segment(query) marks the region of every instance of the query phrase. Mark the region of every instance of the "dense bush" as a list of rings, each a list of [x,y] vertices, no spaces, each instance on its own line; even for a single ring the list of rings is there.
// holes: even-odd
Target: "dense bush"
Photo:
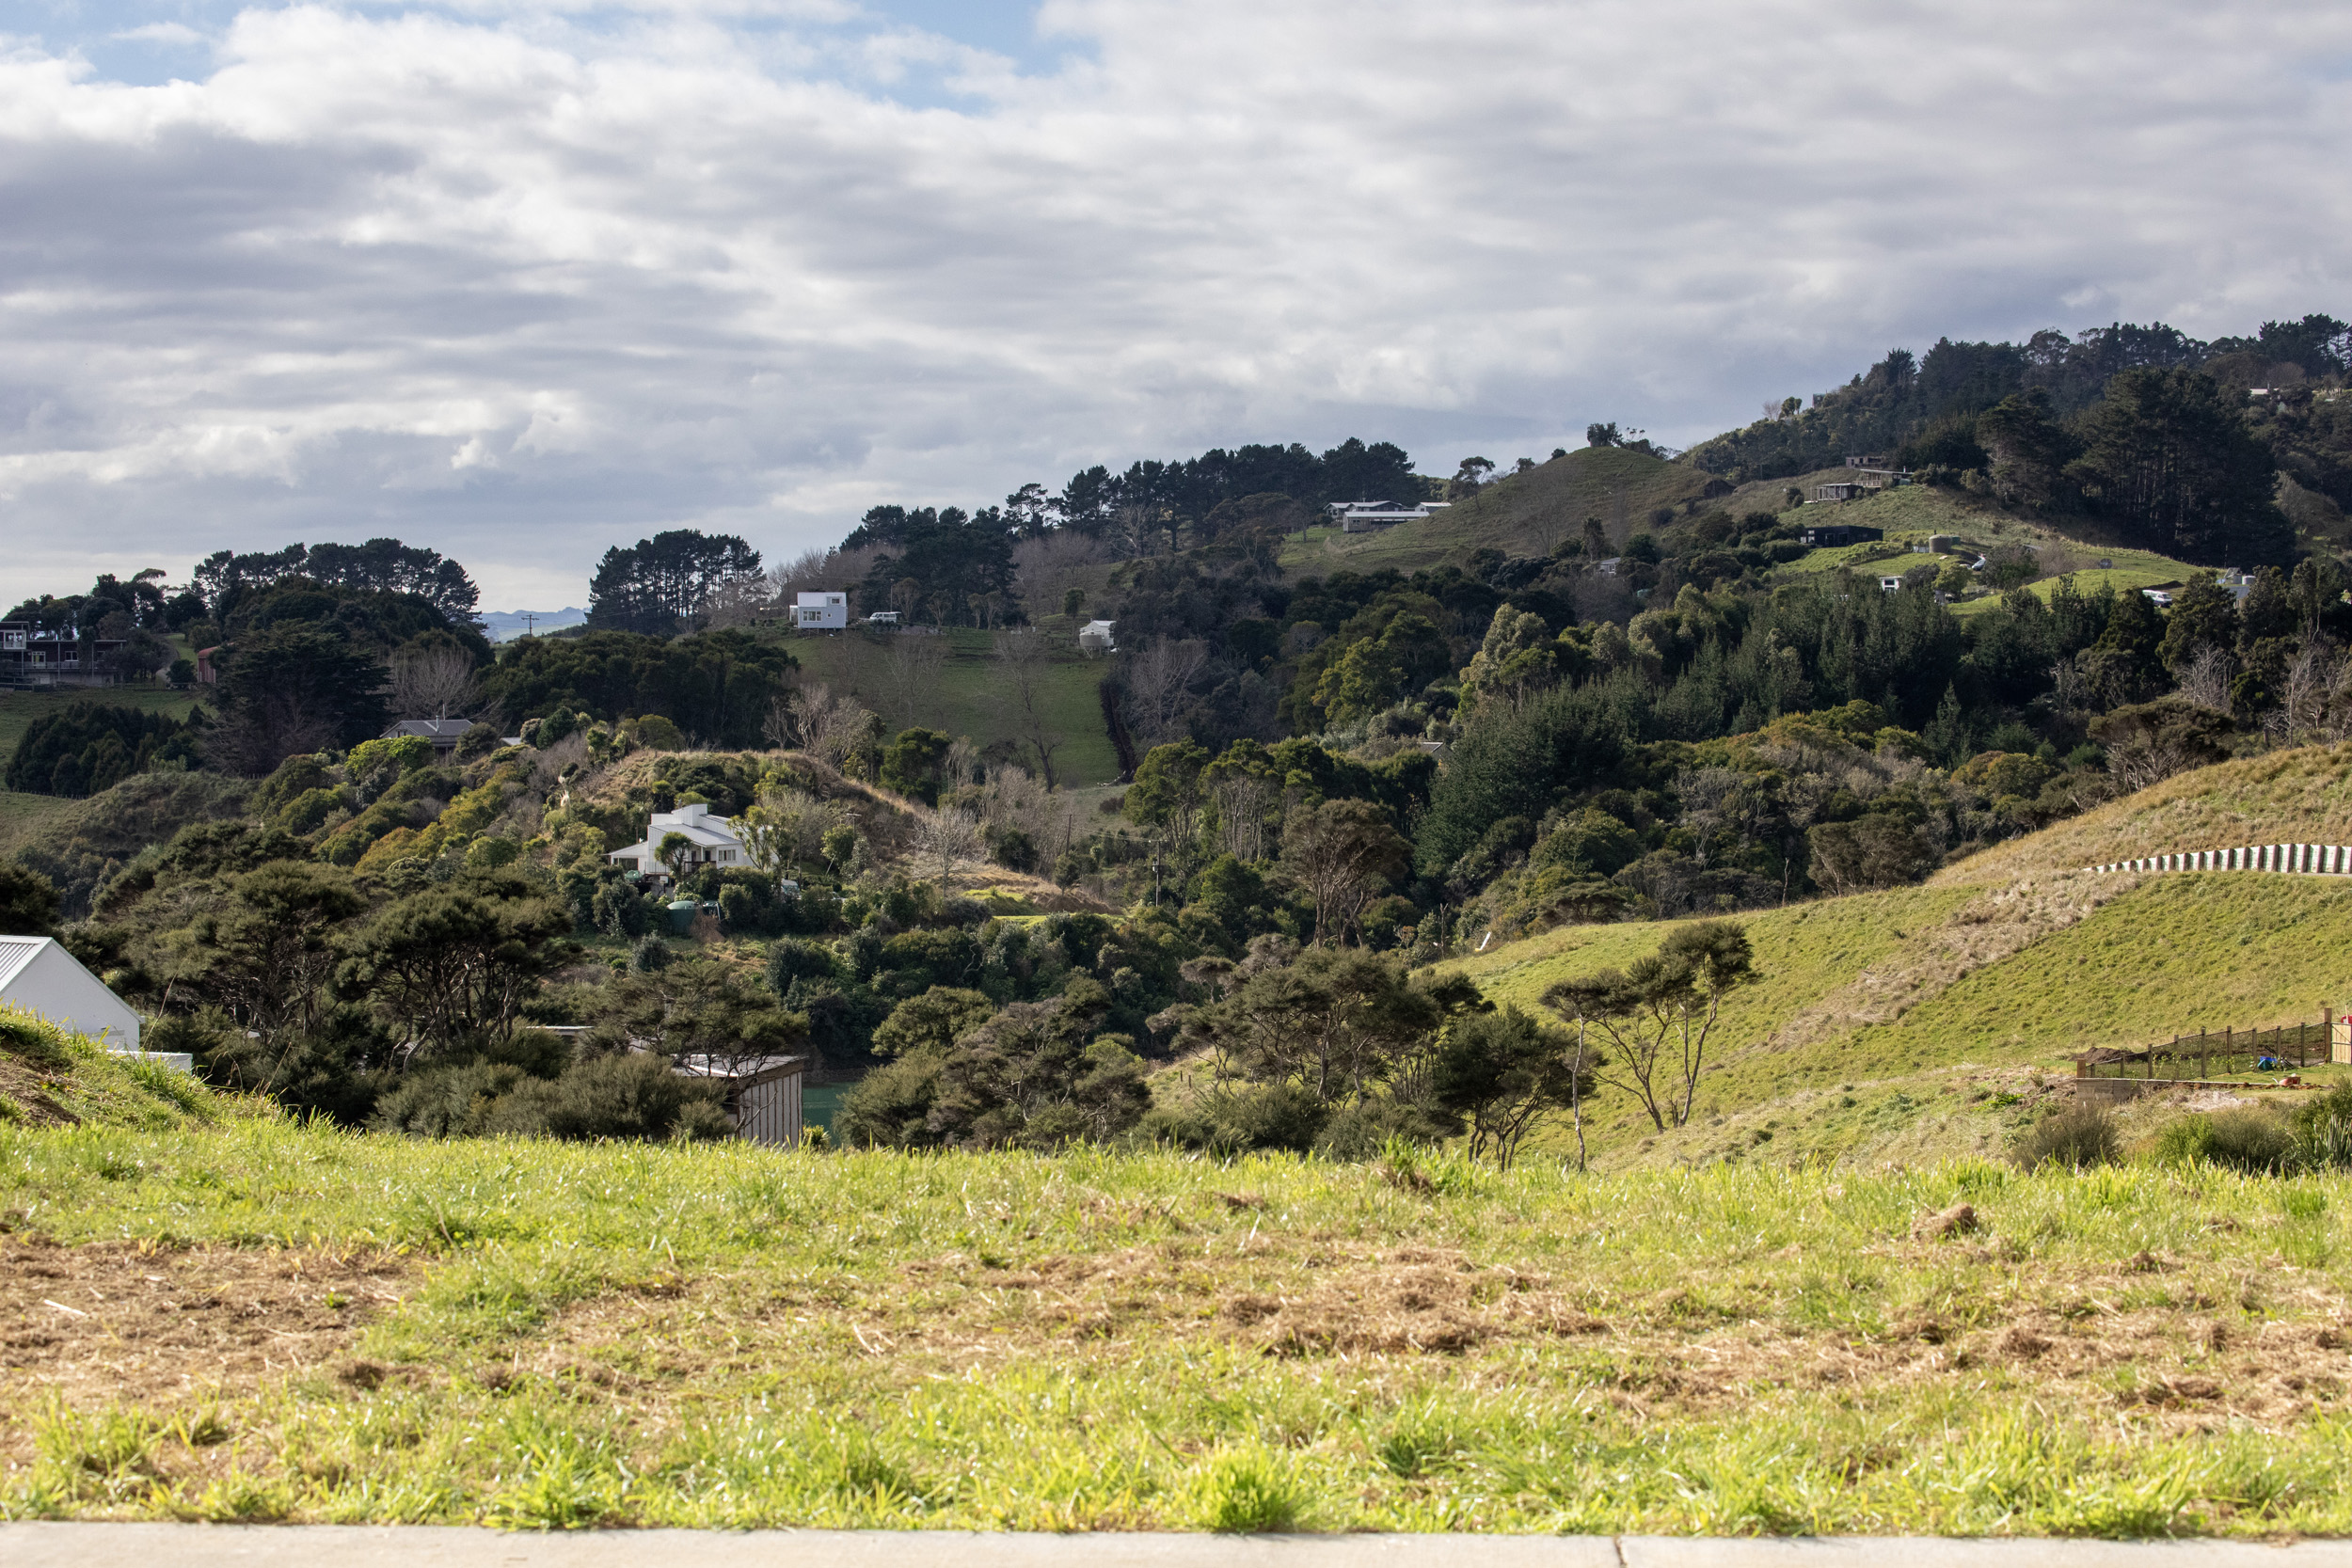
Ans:
[[[202,732],[196,723],[130,706],[94,702],[74,702],[62,710],[36,719],[23,735],[5,770],[8,790],[78,798],[100,793],[127,777],[164,766],[185,768],[198,763]]]

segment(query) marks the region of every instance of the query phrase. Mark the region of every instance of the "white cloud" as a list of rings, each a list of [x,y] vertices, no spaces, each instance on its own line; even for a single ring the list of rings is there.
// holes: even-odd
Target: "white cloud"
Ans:
[[[1473,449],[1508,461],[1612,417],[1685,439],[1746,417],[1763,397],[1819,389],[1895,343],[2160,317],[2197,333],[2244,330],[2265,315],[2344,307],[2348,12],[2340,7],[2074,6],[1477,0],[1452,8],[1050,0],[1039,29],[1090,48],[1051,75],[834,4],[702,7],[678,0],[593,27],[560,6],[491,4],[382,17],[310,8],[245,12],[218,37],[206,80],[127,87],[37,47],[0,56],[1,500],[18,533],[77,542],[16,560],[6,591],[68,590],[135,557],[180,571],[200,549],[393,531],[466,559],[495,598],[573,602],[602,546],[680,522],[730,526],[774,551],[838,536],[868,499],[985,500],[1080,466],[1247,440],[1398,438],[1437,469]]]

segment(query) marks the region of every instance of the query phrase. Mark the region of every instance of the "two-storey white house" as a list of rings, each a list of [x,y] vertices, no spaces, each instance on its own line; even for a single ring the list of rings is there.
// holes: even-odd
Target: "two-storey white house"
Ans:
[[[712,816],[708,804],[693,803],[672,812],[652,814],[644,842],[610,852],[608,861],[636,869],[647,878],[668,880],[674,873],[713,864],[723,869],[749,867],[753,862],[730,817]],[[661,844],[674,832],[687,839],[687,846],[666,862],[660,854]]]
[[[793,615],[795,628],[801,630],[845,630],[849,618],[846,593],[814,592],[797,594]]]

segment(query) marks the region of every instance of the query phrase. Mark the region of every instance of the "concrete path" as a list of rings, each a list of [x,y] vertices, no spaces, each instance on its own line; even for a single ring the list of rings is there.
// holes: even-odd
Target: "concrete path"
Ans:
[[[1843,1538],[1789,1540],[1428,1535],[1226,1537],[1169,1534],[990,1534],[921,1532],[652,1530],[532,1534],[437,1527],[253,1527],[141,1524],[27,1523],[0,1525],[0,1568],[2352,1568],[2352,1542],[2308,1542],[2288,1545],[2196,1541],[2153,1543],[1910,1538]]]

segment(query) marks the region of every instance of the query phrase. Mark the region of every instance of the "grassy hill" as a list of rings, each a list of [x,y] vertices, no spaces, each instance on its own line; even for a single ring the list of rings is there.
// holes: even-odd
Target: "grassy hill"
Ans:
[[[809,679],[853,691],[896,729],[916,723],[968,736],[983,748],[998,740],[1021,740],[1019,718],[1007,705],[1004,680],[992,657],[992,633],[959,628],[942,633],[946,658],[907,704],[898,699],[889,668],[890,641],[853,631],[838,635],[792,635],[787,644]],[[1060,784],[1079,787],[1114,784],[1120,771],[1116,751],[1104,724],[1098,689],[1105,666],[1077,654],[1073,627],[1062,631],[1057,616],[1039,633],[1065,645],[1046,670],[1046,692],[1055,728],[1067,738],[1054,759]]]
[[[1580,536],[1586,517],[1601,517],[1616,540],[1649,527],[1649,515],[1658,508],[1677,506],[1722,488],[1722,482],[1697,470],[1626,449],[1587,447],[1491,483],[1476,495],[1427,518],[1364,534],[1345,535],[1335,528],[1310,529],[1290,538],[1279,562],[1292,576],[1392,568],[1405,572],[1448,563],[1463,564],[1477,548],[1495,548],[1515,556],[1546,556],[1560,540]]]
[[[1998,1151],[2038,1104],[2037,1074],[2071,1074],[2069,1054],[2090,1046],[2139,1045],[2173,1035],[2316,1021],[2323,1006],[2352,1009],[2343,954],[2352,947],[2352,880],[2266,874],[2097,875],[2074,869],[2126,854],[2267,842],[2352,841],[2352,747],[2305,749],[2200,770],[1947,869],[1928,884],[1743,915],[1763,980],[1728,1002],[1692,1124],[1661,1137],[1621,1095],[1604,1098],[1592,1137],[1603,1164],[1740,1158],[1878,1161]],[[1661,923],[1563,927],[1460,962],[1491,998],[1534,1007],[1549,984],[1652,952],[1670,927]]]

